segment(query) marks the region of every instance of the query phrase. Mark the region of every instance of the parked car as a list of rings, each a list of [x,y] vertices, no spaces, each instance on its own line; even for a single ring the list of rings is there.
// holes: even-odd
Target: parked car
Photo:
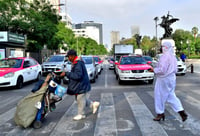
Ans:
[[[64,70],[65,66],[66,54],[56,54],[58,55],[53,55],[49,57],[48,61],[42,63],[42,73],[45,74],[52,72],[62,72]]]
[[[178,67],[177,72],[176,74],[179,75],[180,74],[181,75],[185,75],[187,71],[187,67],[185,63],[186,62],[184,62],[177,56],[176,55],[177,63],[177,69]],[[157,64],[159,60],[162,55],[163,54],[157,54],[153,62],[152,63],[154,66],[154,68]]]
[[[179,75],[180,74],[181,75],[185,75],[187,71],[187,67],[185,63],[186,62],[184,62],[177,56],[176,55],[177,61],[177,67],[178,69],[176,74]]]
[[[99,56],[93,56],[93,57],[95,61],[98,65],[97,64],[98,70],[99,75],[101,72],[102,69],[103,71],[103,60],[101,60]]]
[[[39,80],[41,79],[42,71],[41,65],[34,59],[30,57],[18,57],[16,58],[9,58],[1,59],[0,62],[0,87],[4,87],[15,86],[20,89],[21,88],[23,87],[23,83],[26,82],[33,80]]]
[[[151,56],[143,56],[143,57],[147,63],[148,61],[149,65],[150,63],[151,65],[153,60]]]
[[[148,81],[151,85],[153,82],[154,78],[154,74],[153,72],[149,72],[149,68],[150,69],[153,67],[148,64],[147,63],[142,56],[138,55],[132,55],[128,56],[122,56],[119,61],[120,62],[116,63],[116,79],[117,79],[119,84],[123,83],[121,82],[124,81],[139,80]]]
[[[109,59],[109,69],[114,69],[114,62],[115,64],[114,59],[113,57]]]
[[[96,78],[98,78],[98,69],[97,65],[99,64],[95,63],[94,57],[92,56],[82,56],[80,57],[82,61],[84,61],[87,71],[90,81],[94,83],[95,81],[96,83]]]

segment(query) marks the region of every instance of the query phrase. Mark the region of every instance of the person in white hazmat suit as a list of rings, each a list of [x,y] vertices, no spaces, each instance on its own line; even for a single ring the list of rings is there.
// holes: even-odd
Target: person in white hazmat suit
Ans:
[[[165,118],[164,112],[165,110],[165,103],[168,102],[174,111],[179,113],[182,119],[182,121],[185,121],[187,119],[188,115],[186,114],[180,101],[176,96],[175,92],[176,82],[177,62],[177,60],[174,54],[174,50],[172,45],[171,42],[167,41],[164,41],[162,45],[162,49],[163,55],[161,56],[157,65],[155,68],[150,70],[150,71],[154,71],[155,74],[157,78],[156,81],[154,90],[155,108],[157,115],[153,120],[155,121],[159,121],[162,119],[164,122]]]

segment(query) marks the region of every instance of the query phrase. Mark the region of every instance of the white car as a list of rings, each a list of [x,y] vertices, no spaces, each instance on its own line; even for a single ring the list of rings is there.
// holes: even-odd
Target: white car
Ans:
[[[180,75],[178,74],[183,75],[185,75],[187,71],[187,67],[185,63],[186,62],[183,62],[180,58],[176,56],[177,62],[177,73],[175,74]],[[159,60],[162,55],[163,54],[157,54],[155,58],[152,62],[154,68],[156,66]]]
[[[42,71],[41,65],[35,60],[33,58],[29,57],[18,57],[16,58],[7,58],[0,60],[0,87],[4,87],[15,86],[20,89],[21,88],[23,87],[23,83],[26,82],[33,80],[39,80],[41,79]]]
[[[99,64],[95,63],[94,57],[92,56],[81,56],[81,60],[84,61],[87,71],[89,78],[90,81],[94,83],[95,81],[96,83],[96,78],[98,78],[98,69],[97,65]]]
[[[124,81],[130,81],[137,80],[144,81],[148,81],[149,84],[152,84],[154,79],[154,73],[149,71],[152,67],[146,62],[142,56],[138,55],[134,56],[130,56],[126,55],[127,56],[122,56],[118,63],[116,63],[116,79],[117,79],[119,84],[120,84]]]
[[[185,63],[186,62],[183,62],[180,58],[176,56],[177,60],[177,67],[178,69],[176,74],[178,74],[185,75],[187,71],[187,67]]]

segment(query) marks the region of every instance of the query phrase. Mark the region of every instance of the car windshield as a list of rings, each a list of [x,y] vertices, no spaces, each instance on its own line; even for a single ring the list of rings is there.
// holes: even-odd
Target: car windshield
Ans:
[[[0,60],[0,68],[20,68],[23,60],[21,59],[4,59]]]
[[[49,58],[48,62],[60,62],[64,61],[65,56],[53,56]]]
[[[127,65],[132,64],[146,64],[146,61],[141,57],[122,57],[120,63],[122,65],[126,65],[129,64]]]
[[[152,58],[149,56],[143,56],[143,58],[147,61],[152,61]]]
[[[95,62],[96,62],[100,61],[98,59],[98,57],[94,57]]]
[[[109,59],[112,61],[114,61],[114,58]]]
[[[82,57],[82,61],[83,60],[85,64],[92,64],[92,57]]]

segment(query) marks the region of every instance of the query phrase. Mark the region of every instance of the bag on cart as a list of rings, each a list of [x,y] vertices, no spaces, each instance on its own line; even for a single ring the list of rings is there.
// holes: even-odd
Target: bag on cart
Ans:
[[[44,86],[46,87],[42,87],[37,91],[33,93],[31,93],[18,102],[14,118],[14,120],[16,124],[25,128],[29,127],[35,119],[36,115],[38,111],[38,107],[37,109],[38,103],[41,103],[42,100],[46,91],[48,86]]]

